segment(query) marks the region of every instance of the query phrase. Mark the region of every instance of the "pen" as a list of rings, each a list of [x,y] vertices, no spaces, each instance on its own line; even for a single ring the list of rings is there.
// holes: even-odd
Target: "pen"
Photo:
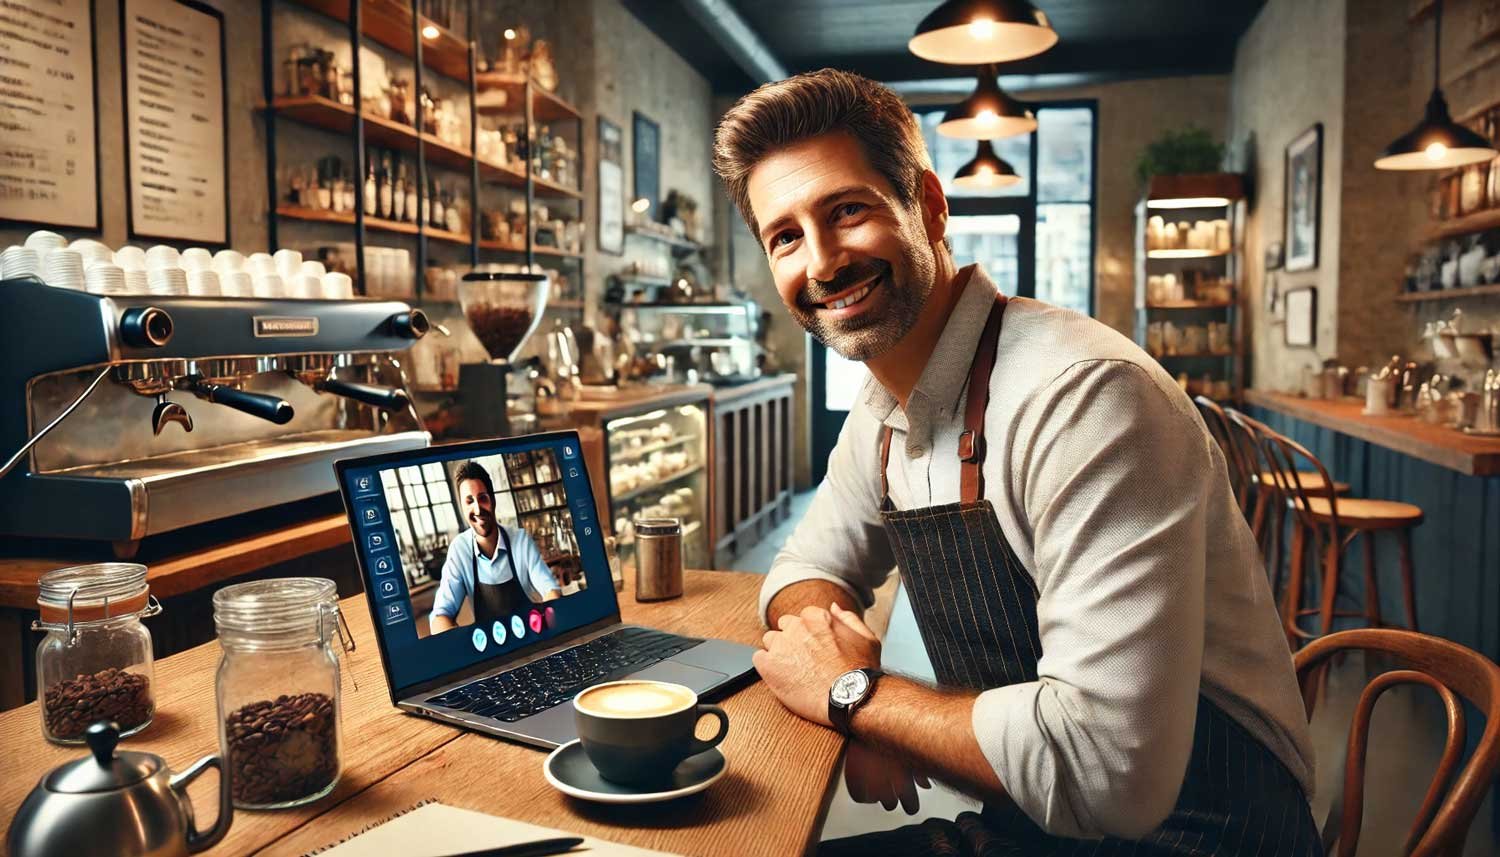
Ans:
[[[478,850],[449,855],[446,857],[544,857],[568,852],[585,842],[582,837],[561,837]]]

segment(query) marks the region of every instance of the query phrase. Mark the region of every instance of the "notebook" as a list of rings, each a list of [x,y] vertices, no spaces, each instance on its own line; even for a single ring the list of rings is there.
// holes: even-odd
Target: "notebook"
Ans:
[[[341,842],[316,850],[305,856],[332,857],[435,857],[544,839],[573,835],[566,831],[548,828],[428,801],[385,820]],[[663,857],[668,853],[634,847],[585,836],[585,843],[574,852],[592,857]]]

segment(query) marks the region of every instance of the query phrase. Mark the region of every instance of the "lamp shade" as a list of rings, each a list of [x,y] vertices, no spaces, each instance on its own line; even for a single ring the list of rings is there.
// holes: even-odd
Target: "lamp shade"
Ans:
[[[1487,161],[1499,154],[1493,144],[1482,135],[1453,121],[1441,90],[1435,88],[1427,104],[1425,116],[1417,126],[1391,143],[1374,163],[1375,168],[1389,170],[1421,170],[1444,169]]]
[[[953,183],[956,187],[967,189],[996,189],[1017,184],[1022,180],[1010,164],[995,153],[988,140],[980,140],[978,146],[976,157],[962,166],[954,176]]]
[[[944,114],[936,131],[943,136],[966,139],[994,139],[1028,133],[1037,128],[1037,121],[1033,112],[1028,106],[1005,93],[998,85],[993,68],[988,66],[980,70],[976,89],[972,94]]]
[[[1041,54],[1058,42],[1058,36],[1045,15],[1025,0],[947,0],[921,21],[907,47],[916,55],[931,61],[949,64],[972,65],[1012,61]]]

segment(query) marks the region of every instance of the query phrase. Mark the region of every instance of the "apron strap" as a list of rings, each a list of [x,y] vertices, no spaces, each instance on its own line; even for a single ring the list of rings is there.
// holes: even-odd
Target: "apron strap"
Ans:
[[[519,586],[521,582],[515,562],[511,542],[508,535],[507,529],[497,518],[496,524],[500,531],[500,533],[507,555],[507,560],[513,575],[513,579]]]
[[[960,435],[958,452],[961,470],[960,497],[962,503],[976,503],[983,495],[983,479],[981,469],[984,456],[984,416],[989,400],[990,382],[1003,315],[1007,300],[1005,295],[998,293],[989,314],[973,359],[967,384],[970,393],[966,402],[964,418],[965,429]],[[893,430],[887,425],[882,431],[880,455],[880,474],[882,503],[888,498],[889,492],[887,470]]]

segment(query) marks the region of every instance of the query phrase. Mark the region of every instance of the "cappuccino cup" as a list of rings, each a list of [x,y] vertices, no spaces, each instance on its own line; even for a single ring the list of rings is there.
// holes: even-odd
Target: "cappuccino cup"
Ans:
[[[574,698],[575,720],[583,751],[603,778],[626,786],[657,787],[670,783],[673,772],[685,759],[713,748],[722,742],[728,731],[728,717],[720,706],[698,703],[696,691],[682,685],[648,680],[626,680],[595,685],[582,691]],[[696,738],[694,729],[705,715],[715,716],[720,724],[716,734],[706,741]]]

